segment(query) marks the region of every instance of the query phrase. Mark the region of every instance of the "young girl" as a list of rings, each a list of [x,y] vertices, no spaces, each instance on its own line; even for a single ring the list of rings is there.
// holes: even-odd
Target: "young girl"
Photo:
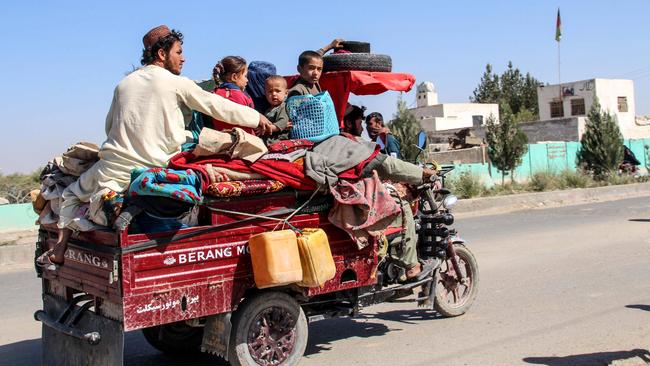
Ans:
[[[254,108],[253,102],[251,97],[243,92],[248,82],[247,75],[247,64],[244,58],[237,56],[227,56],[217,63],[213,70],[213,77],[218,86],[214,91],[214,93],[239,104]],[[225,122],[213,119],[212,122],[212,128],[218,130],[230,129],[236,127]],[[252,134],[256,134],[252,128],[241,128],[246,132]]]

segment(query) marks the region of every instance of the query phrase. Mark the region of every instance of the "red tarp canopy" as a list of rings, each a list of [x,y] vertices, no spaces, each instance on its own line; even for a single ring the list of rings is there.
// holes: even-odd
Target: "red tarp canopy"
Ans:
[[[350,93],[357,95],[376,95],[390,90],[395,91],[406,92],[410,91],[415,82],[415,78],[412,74],[403,73],[381,72],[355,71],[336,71],[323,73],[319,82],[323,90],[328,91],[333,100],[341,127],[343,127],[342,122]],[[298,74],[286,77],[289,86],[293,85],[298,76]]]

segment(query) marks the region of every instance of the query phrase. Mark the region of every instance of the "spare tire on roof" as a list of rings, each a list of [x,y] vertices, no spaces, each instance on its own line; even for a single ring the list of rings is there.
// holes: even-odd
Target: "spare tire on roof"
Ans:
[[[353,41],[343,41],[341,44],[341,49],[347,51],[354,53],[370,53],[370,43],[365,42]]]
[[[360,53],[339,53],[337,54],[331,54],[323,57],[323,69],[325,72],[332,71],[346,71],[353,70],[379,72],[392,72],[392,61],[391,57],[387,55]]]

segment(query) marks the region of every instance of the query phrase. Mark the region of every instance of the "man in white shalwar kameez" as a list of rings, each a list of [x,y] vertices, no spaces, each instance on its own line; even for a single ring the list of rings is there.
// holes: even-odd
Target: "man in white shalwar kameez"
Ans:
[[[131,171],[135,168],[166,167],[170,158],[181,151],[181,146],[192,136],[186,129],[193,109],[236,126],[259,128],[263,134],[270,132],[271,123],[252,108],[237,104],[215,94],[204,91],[193,81],[180,75],[184,59],[182,52],[182,34],[163,25],[150,30],[143,38],[144,47],[142,61],[143,67],[126,76],[116,87],[106,122],[107,139],[102,145],[99,152],[100,160],[64,191],[59,223],[60,232],[58,242],[46,259],[56,264],[63,264],[68,238],[73,230],[80,230],[78,214],[79,207],[101,191],[107,189],[122,193],[128,187]]]

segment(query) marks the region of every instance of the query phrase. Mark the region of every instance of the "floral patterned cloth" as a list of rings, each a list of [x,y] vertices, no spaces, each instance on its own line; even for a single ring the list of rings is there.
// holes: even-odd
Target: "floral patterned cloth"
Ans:
[[[282,140],[275,143],[271,144],[268,148],[269,153],[279,153],[286,154],[301,149],[311,150],[315,143],[305,139],[292,139],[290,140]]]
[[[275,180],[247,180],[245,181],[230,181],[213,183],[209,185],[205,192],[208,195],[219,197],[229,197],[250,196],[269,193],[276,192],[284,188],[286,186],[282,182]]]
[[[201,192],[201,180],[198,175],[189,169],[185,170],[178,170],[159,168],[152,168],[147,170],[141,169],[135,169],[132,173],[132,181],[129,187],[128,194],[130,197],[143,196],[159,196],[166,197],[193,204],[201,203],[202,199]]]

